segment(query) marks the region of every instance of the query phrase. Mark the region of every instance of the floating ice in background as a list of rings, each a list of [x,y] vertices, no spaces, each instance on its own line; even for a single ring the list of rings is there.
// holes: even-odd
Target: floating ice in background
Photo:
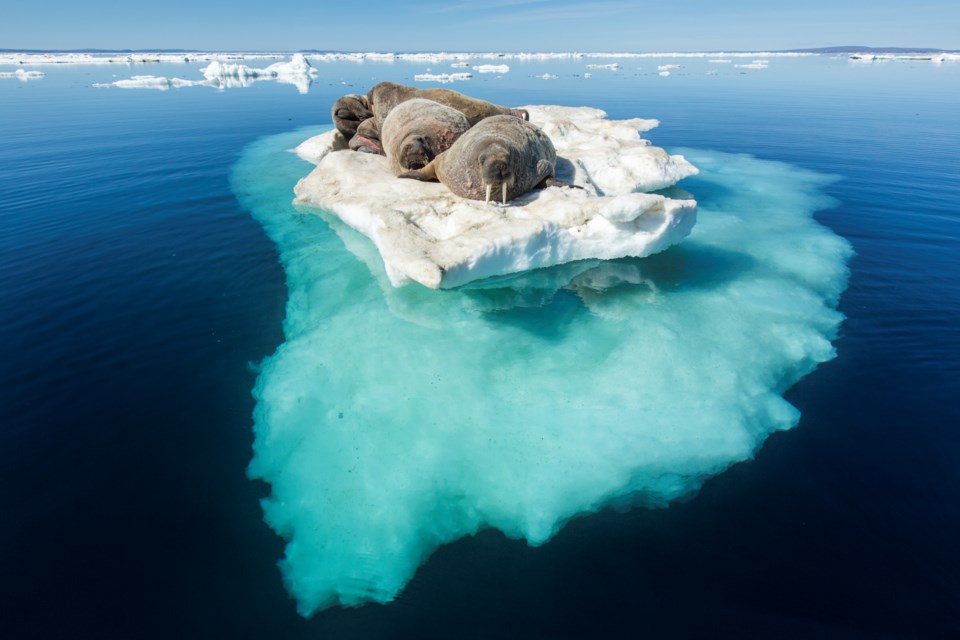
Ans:
[[[12,72],[0,72],[0,78],[15,78],[25,82],[30,80],[39,79],[45,76],[45,73],[33,70],[29,71],[22,69],[18,69]]]
[[[285,84],[292,84],[297,87],[300,93],[306,94],[313,79],[317,74],[303,55],[298,53],[293,55],[289,62],[281,62],[275,63],[263,69],[251,68],[241,64],[227,64],[217,61],[213,61],[201,71],[209,83],[220,88],[229,88],[237,86],[246,86],[253,81],[263,79],[272,79]]]
[[[617,63],[612,63],[608,64],[587,64],[586,67],[590,69],[603,69],[618,70],[621,66]]]
[[[769,60],[754,60],[748,64],[739,64],[733,65],[737,68],[752,69],[764,69],[768,68],[769,64]]]
[[[186,80],[179,78],[170,78],[147,75],[137,75],[127,79],[119,80],[112,83],[94,83],[92,86],[96,88],[104,88],[112,86],[120,88],[138,88],[166,90],[172,87],[176,88],[201,85],[207,85],[208,83],[204,81],[196,81]]]
[[[262,140],[247,149],[233,170],[231,182],[238,197],[276,242],[289,290],[284,343],[261,366],[255,388],[255,442],[250,474],[271,484],[271,496],[264,501],[265,519],[288,543],[281,567],[285,582],[305,616],[328,605],[389,601],[399,593],[436,547],[490,526],[535,545],[544,543],[572,517],[615,503],[659,507],[696,490],[708,477],[752,456],[771,432],[795,426],[800,415],[781,395],[796,381],[835,354],[831,343],[842,317],[834,308],[847,279],[848,243],[814,220],[813,212],[832,203],[820,191],[831,179],[787,165],[717,152],[683,151],[702,171],[690,187],[700,196],[699,224],[683,245],[651,258],[575,263],[451,291],[392,287],[370,242],[335,219],[298,214],[290,204],[290,189],[307,165],[288,152],[305,134],[299,132]]]
[[[819,55],[815,53],[799,52],[662,52],[640,53],[614,52],[604,53],[559,52],[534,53],[530,52],[416,53],[387,53],[371,52],[349,53],[339,52],[304,54],[307,59],[322,62],[350,61],[355,62],[392,62],[396,60],[433,63],[452,60],[462,61],[480,59],[511,59],[524,60],[587,59],[682,58],[725,57],[805,57]],[[90,54],[82,53],[45,53],[14,52],[0,54],[0,65],[99,64],[116,64],[189,63],[203,61],[231,61],[277,59],[299,54],[295,52],[208,52],[158,53],[143,52],[127,54],[123,53]],[[945,59],[957,58],[956,54],[945,54]]]
[[[206,80],[189,80],[178,78],[170,78],[148,75],[139,75],[109,83],[95,83],[91,86],[98,88],[114,87],[123,88],[141,88],[165,90],[172,87],[177,88],[193,86],[207,86],[219,89],[246,87],[258,80],[272,80],[282,84],[293,84],[302,95],[308,93],[313,78],[317,75],[317,71],[313,69],[302,54],[295,54],[290,61],[275,63],[263,69],[252,68],[245,65],[215,60],[201,70]]]
[[[318,167],[296,186],[297,203],[316,206],[334,214],[372,240],[383,257],[391,281],[398,286],[414,281],[432,288],[458,286],[477,279],[585,259],[651,255],[684,239],[695,222],[696,201],[643,193],[668,187],[698,171],[681,156],[673,156],[641,139],[639,133],[656,127],[657,120],[607,120],[604,111],[583,107],[527,106],[531,121],[539,125],[551,139],[558,153],[557,177],[583,189],[553,188],[533,191],[502,206],[460,198],[442,184],[396,179],[384,157],[347,151],[331,152],[335,135],[332,131],[297,148],[301,156],[318,162]]]
[[[474,66],[472,70],[482,73],[496,73],[501,74],[508,73],[511,68],[507,65],[498,65],[487,64],[483,65]]]
[[[956,53],[914,54],[891,54],[856,53],[849,56],[849,60],[859,62],[894,61],[928,61],[936,63],[953,62],[960,61],[960,54]]]
[[[468,80],[472,78],[472,74],[465,72],[448,74],[446,73],[438,74],[426,73],[414,75],[414,80],[420,82],[431,82],[450,83],[452,82]]]

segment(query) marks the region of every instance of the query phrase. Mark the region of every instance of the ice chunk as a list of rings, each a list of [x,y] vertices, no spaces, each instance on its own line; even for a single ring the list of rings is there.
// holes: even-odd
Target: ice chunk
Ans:
[[[473,280],[585,259],[651,255],[685,238],[695,222],[696,201],[635,192],[661,189],[697,172],[682,156],[673,156],[641,139],[638,132],[656,126],[656,121],[639,119],[610,121],[600,109],[528,105],[529,117],[551,137],[558,152],[558,177],[582,186],[582,190],[555,187],[530,193],[502,207],[457,197],[442,184],[396,179],[382,156],[345,152],[329,153],[335,133],[299,149],[320,158],[318,167],[296,186],[297,202],[328,210],[371,239],[380,251],[391,280],[397,287],[413,280],[431,288],[458,286]]]
[[[45,73],[39,71],[31,70],[18,69],[12,72],[0,72],[0,78],[15,78],[24,82],[44,77]]]
[[[202,85],[207,85],[206,81],[196,81],[186,80],[179,78],[170,78],[147,75],[137,75],[130,78],[116,81],[112,83],[94,83],[92,86],[96,88],[104,88],[113,86],[120,88],[138,88],[166,90],[172,87],[177,88],[182,87]]]
[[[733,65],[737,68],[754,69],[764,69],[768,68],[769,64],[769,60],[754,60],[748,64],[739,64]]]
[[[304,135],[296,132],[259,141],[247,149],[231,173],[231,184],[238,198],[276,242],[289,293],[282,346],[261,364],[255,388],[253,477],[269,482],[272,494],[263,502],[266,521],[286,540],[283,578],[304,616],[328,605],[391,601],[438,546],[490,527],[533,544],[543,544],[571,518],[612,504],[662,506],[697,489],[708,477],[752,456],[770,433],[796,425],[799,412],[782,398],[785,390],[835,353],[831,343],[842,317],[834,308],[846,282],[850,245],[814,220],[812,212],[832,202],[820,192],[830,179],[792,166],[735,154],[686,150],[702,171],[692,185],[701,199],[698,225],[682,246],[646,259],[580,262],[476,283],[451,291],[391,287],[373,245],[333,216],[298,215],[289,198],[290,185],[303,173],[304,162],[287,152]]]
[[[297,87],[298,91],[304,95],[308,92],[313,78],[317,75],[317,71],[311,67],[303,54],[298,53],[293,55],[290,61],[274,63],[263,69],[249,67],[243,64],[225,63],[215,60],[201,70],[210,85],[223,88],[245,87],[257,80],[266,79],[271,79],[283,84],[291,84]]]
[[[446,73],[436,74],[429,73],[417,74],[414,77],[415,81],[424,82],[432,82],[449,83],[459,81],[468,80],[472,78],[472,74],[465,72],[448,74]]]
[[[510,68],[509,66],[504,64],[498,65],[485,64],[483,65],[474,66],[473,70],[477,71],[480,73],[496,73],[503,74],[509,72]]]

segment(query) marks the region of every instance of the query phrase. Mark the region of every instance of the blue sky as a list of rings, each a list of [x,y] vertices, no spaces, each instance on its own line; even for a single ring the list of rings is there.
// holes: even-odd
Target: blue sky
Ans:
[[[291,0],[267,3],[262,0],[131,2],[127,0],[49,0],[42,3],[9,2],[0,20],[0,48],[60,49],[79,48],[179,48],[213,50],[287,50],[310,49],[354,51],[646,51],[755,50],[816,47],[846,44],[960,49],[960,0],[939,1],[841,0],[806,0],[788,3],[751,0],[603,0],[596,2],[556,0],[458,0],[418,2]]]

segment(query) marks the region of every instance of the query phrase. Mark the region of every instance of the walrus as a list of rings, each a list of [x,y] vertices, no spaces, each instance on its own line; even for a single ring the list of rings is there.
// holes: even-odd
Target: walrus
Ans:
[[[451,147],[457,139],[470,129],[470,124],[464,114],[458,110],[427,99],[415,98],[401,103],[391,110],[383,123],[381,132],[382,144],[394,175],[409,170],[422,169],[436,157]]]
[[[434,88],[422,89],[390,82],[381,82],[370,89],[367,95],[367,104],[376,119],[378,127],[382,127],[383,123],[391,110],[403,102],[416,98],[424,98],[458,110],[464,115],[471,126],[486,118],[497,115],[513,115],[529,121],[529,115],[526,110],[510,108],[467,96],[461,93],[446,88]]]
[[[555,147],[547,135],[538,126],[512,115],[500,115],[484,119],[468,130],[446,151],[439,155],[422,169],[400,173],[398,177],[427,181],[438,180],[459,196],[470,199],[490,201],[492,191],[501,196],[503,204],[534,189],[552,186],[572,186],[554,179],[557,157]]]
[[[372,117],[359,123],[357,127],[356,132],[346,145],[353,151],[372,153],[381,155],[385,154],[379,131],[374,119]]]
[[[380,129],[392,109],[406,101],[417,98],[428,99],[461,111],[472,126],[484,118],[495,115],[510,114],[529,120],[529,115],[526,110],[509,108],[473,98],[452,90],[440,88],[421,89],[390,82],[382,82],[372,87],[366,96],[354,94],[342,96],[332,106],[332,118],[335,126],[349,142],[349,146],[352,150],[383,154]]]
[[[356,134],[359,124],[373,116],[367,96],[354,94],[349,94],[341,97],[334,104],[332,108],[332,120],[337,130],[349,141]]]

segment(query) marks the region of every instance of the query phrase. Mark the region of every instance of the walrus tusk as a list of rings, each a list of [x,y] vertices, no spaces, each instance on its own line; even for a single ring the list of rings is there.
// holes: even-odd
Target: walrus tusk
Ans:
[[[487,184],[486,187],[486,198],[485,202],[488,203],[490,202],[492,188],[492,184]]]
[[[502,183],[502,201],[504,205],[507,204],[507,185],[504,181],[504,183]]]

